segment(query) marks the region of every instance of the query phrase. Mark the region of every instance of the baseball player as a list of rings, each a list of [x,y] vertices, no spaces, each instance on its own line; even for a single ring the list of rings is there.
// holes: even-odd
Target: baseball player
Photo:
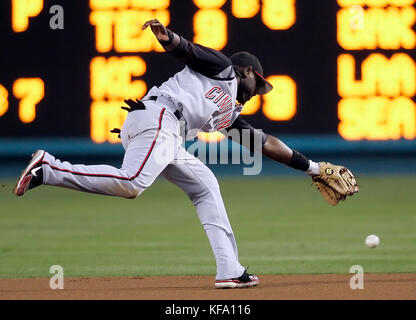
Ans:
[[[142,26],[142,30],[150,28],[167,53],[177,58],[185,64],[185,68],[158,87],[153,87],[141,101],[126,100],[128,115],[119,133],[125,153],[121,168],[104,165],[85,165],[62,162],[46,151],[39,150],[34,153],[30,162],[18,179],[13,193],[21,197],[26,191],[43,184],[69,188],[81,191],[132,199],[137,197],[149,187],[159,175],[180,187],[189,197],[195,206],[201,223],[206,233],[216,260],[217,270],[215,288],[239,288],[256,286],[260,282],[257,276],[249,274],[239,261],[236,241],[227,214],[216,178],[206,165],[186,151],[182,143],[181,124],[185,126],[185,132],[226,130],[249,131],[250,141],[261,140],[260,148],[236,139],[240,143],[249,147],[251,151],[258,151],[278,162],[303,171],[312,176],[316,185],[327,201],[333,205],[359,190],[354,178],[348,169],[322,162],[318,163],[307,159],[304,155],[290,148],[280,140],[252,127],[240,115],[244,104],[256,95],[264,95],[272,90],[272,86],[263,76],[263,71],[260,61],[252,54],[245,52],[236,53],[229,58],[220,52],[191,42],[169,30],[157,20],[149,20]]]

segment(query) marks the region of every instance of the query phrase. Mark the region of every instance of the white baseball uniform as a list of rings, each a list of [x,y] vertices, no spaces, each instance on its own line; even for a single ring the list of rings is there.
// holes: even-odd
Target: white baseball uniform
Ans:
[[[202,130],[213,131],[229,127],[237,122],[241,128],[248,125],[239,117],[242,107],[236,104],[237,81],[231,61],[220,52],[193,43],[182,37],[179,47],[171,53],[185,63],[186,67],[159,87],[153,87],[143,99],[145,109],[129,112],[121,130],[121,138],[125,153],[121,169],[106,165],[75,165],[68,162],[62,162],[46,152],[42,162],[44,184],[64,187],[82,191],[128,198],[136,198],[161,174],[168,180],[180,187],[189,197],[197,209],[198,215],[210,242],[217,264],[216,280],[235,278],[242,276],[244,269],[239,262],[236,241],[225,209],[217,179],[208,167],[184,149],[179,118],[185,122],[186,132]]]

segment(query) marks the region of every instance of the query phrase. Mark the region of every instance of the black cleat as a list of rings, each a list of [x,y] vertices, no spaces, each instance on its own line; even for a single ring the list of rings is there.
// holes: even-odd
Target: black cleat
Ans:
[[[257,276],[255,275],[248,274],[245,269],[243,275],[238,278],[223,280],[216,280],[215,286],[217,289],[238,288],[243,288],[256,286],[259,284],[259,280]]]
[[[30,162],[18,179],[17,183],[13,191],[17,196],[21,196],[29,189],[35,188],[43,183],[43,176],[42,161],[45,153],[46,152],[42,150],[38,150],[33,154]]]

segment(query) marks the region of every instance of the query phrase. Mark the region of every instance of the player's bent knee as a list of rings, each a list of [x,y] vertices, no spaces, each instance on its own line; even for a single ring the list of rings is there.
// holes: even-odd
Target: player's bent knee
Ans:
[[[137,191],[128,193],[129,194],[126,194],[125,198],[130,199],[136,199],[141,193],[138,189]]]
[[[210,174],[209,174],[204,177],[204,181],[207,186],[211,189],[216,190],[214,191],[219,191],[220,189],[219,183],[218,180],[214,174],[210,171]]]
[[[139,197],[143,192],[146,188],[136,188],[130,192],[129,195],[128,199],[135,199]]]
[[[148,187],[143,186],[139,183],[136,181],[132,181],[129,186],[125,189],[125,195],[124,197],[128,199],[135,199],[139,197],[147,188]]]
[[[134,199],[138,197],[144,190],[144,189],[139,187],[136,185],[132,183],[127,183],[129,184],[124,183],[116,194],[113,194],[123,198],[130,199]]]
[[[204,181],[198,186],[194,188],[187,193],[193,204],[197,206],[197,205],[207,203],[214,203],[217,199],[221,199],[220,187],[218,181],[215,176],[210,177],[204,177]]]

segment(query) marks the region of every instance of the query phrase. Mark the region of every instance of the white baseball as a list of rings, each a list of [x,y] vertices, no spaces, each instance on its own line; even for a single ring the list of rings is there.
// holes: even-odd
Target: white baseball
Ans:
[[[378,246],[380,242],[380,240],[378,236],[376,235],[370,235],[366,237],[365,244],[370,248],[374,248]]]

